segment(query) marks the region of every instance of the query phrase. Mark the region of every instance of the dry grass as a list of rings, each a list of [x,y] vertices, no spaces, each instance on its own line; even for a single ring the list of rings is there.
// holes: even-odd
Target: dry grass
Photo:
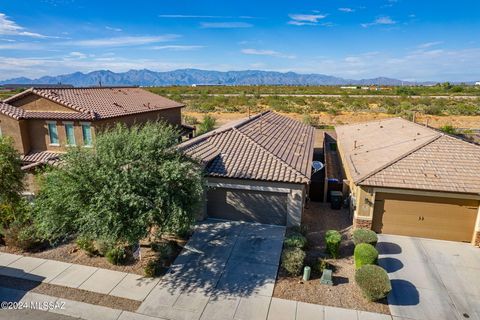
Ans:
[[[313,266],[325,253],[324,235],[327,230],[332,229],[339,230],[342,234],[342,243],[340,251],[340,258],[335,260],[328,260],[333,267],[333,278],[334,286],[320,285],[319,274],[313,271],[311,280],[305,282],[301,281],[301,277],[292,277],[280,270],[274,290],[274,296],[280,298],[318,304],[366,311],[389,314],[389,309],[386,301],[370,302],[363,297],[361,292],[354,282],[354,276],[355,270],[353,262],[353,244],[351,240],[351,219],[347,210],[331,210],[328,204],[311,202],[305,211],[302,220],[307,229],[308,246],[307,251],[307,265]]]
[[[319,122],[326,125],[337,125],[377,120],[392,117],[394,117],[394,115],[384,113],[370,112],[342,112],[336,115],[325,113],[311,114],[315,117],[318,118]],[[458,128],[480,128],[480,116],[443,116],[421,115],[417,115],[417,122],[422,123],[428,123],[430,126],[438,128],[448,124]],[[211,113],[217,120],[218,127],[231,121],[237,120],[248,116],[248,114],[236,112],[213,112]],[[185,115],[193,116],[200,120],[201,120],[205,113],[195,112],[186,110],[181,112]],[[284,113],[284,115],[300,121],[303,119],[303,115],[296,113]]]

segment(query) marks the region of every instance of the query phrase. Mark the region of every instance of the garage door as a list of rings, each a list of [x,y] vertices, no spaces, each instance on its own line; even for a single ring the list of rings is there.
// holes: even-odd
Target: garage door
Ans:
[[[377,193],[375,197],[375,204],[373,222],[373,230],[380,233],[394,234],[456,241],[471,242],[473,235],[476,218],[478,211],[479,202],[475,200],[456,199],[448,198],[418,196],[382,193]]]
[[[270,192],[218,188],[208,189],[207,200],[207,212],[209,217],[230,220],[235,220],[280,225],[286,225],[287,209],[287,194]]]

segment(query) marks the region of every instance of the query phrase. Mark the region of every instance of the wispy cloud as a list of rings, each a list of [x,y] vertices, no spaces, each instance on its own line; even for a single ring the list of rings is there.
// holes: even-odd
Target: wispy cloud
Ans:
[[[159,15],[160,18],[164,18],[185,19],[256,19],[254,18],[256,17],[243,15],[239,16],[231,16],[211,15],[198,15],[178,14],[163,14]]]
[[[180,35],[170,34],[155,36],[132,36],[118,37],[104,38],[92,39],[69,41],[63,44],[74,45],[84,47],[118,47],[133,46],[137,46],[156,43],[170,41],[177,39]]]
[[[288,23],[288,24],[300,26],[307,25],[318,25],[319,21],[325,18],[328,15],[322,14],[289,14],[290,19],[291,19]]]
[[[47,38],[49,37],[38,33],[36,33],[27,31],[26,32],[24,27],[20,26],[3,13],[0,13],[0,35],[24,36],[28,37],[41,38]]]
[[[253,26],[253,25],[249,23],[243,22],[203,22],[200,24],[201,28],[208,28],[225,29],[246,28],[254,27]]]
[[[162,50],[181,51],[190,51],[200,49],[205,47],[206,46],[196,45],[165,45],[163,46],[153,46],[152,49],[157,50]]]
[[[429,42],[423,43],[418,45],[417,48],[421,49],[425,49],[440,45],[441,44],[443,44],[443,41],[432,41],[434,42]]]
[[[268,56],[284,58],[293,59],[297,58],[293,55],[290,55],[284,54],[280,52],[272,50],[263,50],[251,48],[241,49],[242,54],[253,55]]]
[[[118,28],[109,26],[105,26],[105,29],[112,31],[119,32],[124,31],[120,28]]]
[[[347,13],[351,13],[355,11],[354,9],[346,7],[342,7],[344,8],[338,8],[339,11]]]
[[[373,22],[361,24],[362,27],[367,28],[371,26],[380,25],[393,25],[397,23],[396,21],[392,19],[388,16],[381,16],[374,20]]]

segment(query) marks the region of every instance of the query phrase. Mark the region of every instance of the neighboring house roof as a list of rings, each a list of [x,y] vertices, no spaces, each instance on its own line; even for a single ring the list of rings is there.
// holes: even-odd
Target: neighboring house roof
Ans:
[[[21,159],[26,165],[22,166],[22,169],[25,170],[44,164],[57,164],[60,160],[60,156],[64,153],[60,153],[49,151],[34,151],[22,156]]]
[[[142,89],[135,87],[93,87],[91,88],[31,88],[9,98],[4,100],[3,104],[10,104],[30,94],[34,94],[57,103],[75,111],[70,113],[66,112],[48,112],[50,116],[56,116],[60,119],[104,119],[167,109],[184,107],[184,105],[174,101]],[[43,119],[48,115],[44,112],[39,112],[25,111],[29,118],[37,116]]]
[[[356,180],[357,184],[380,187],[384,187],[467,193],[480,193],[480,146],[462,140],[402,119],[395,118],[376,122],[371,122],[367,128],[364,124],[351,126],[347,131],[341,128],[337,132],[339,141],[342,147],[346,148],[343,140],[350,140],[354,138],[345,139],[348,131],[352,134],[359,132],[354,137],[360,145],[366,138],[362,137],[362,133],[374,141],[380,141],[379,146],[370,143],[368,150],[364,145],[362,149],[344,156],[348,165],[366,170],[367,166],[362,162],[369,157],[375,166],[369,166],[370,172],[362,171],[363,177]],[[396,137],[395,141],[388,141],[392,134]],[[412,132],[416,134],[417,138],[412,138]],[[397,145],[400,150],[393,150]],[[382,159],[381,163],[374,158]],[[360,132],[356,130],[360,125]],[[396,130],[392,132],[394,126]]]
[[[25,110],[10,105],[1,101],[0,102],[0,113],[17,120],[24,118],[25,114]]]
[[[216,130],[183,143],[178,147],[188,155],[202,162],[206,167],[206,171],[208,176],[299,183],[309,183],[311,174],[311,165],[313,158],[314,128],[302,123],[273,112],[268,111],[255,116],[231,123]]]
[[[442,134],[429,128],[408,121],[400,118],[391,118],[382,120],[363,123],[340,126],[336,127],[338,145],[343,157],[343,161],[346,162],[352,179],[356,182],[387,165],[398,158],[440,136]]]

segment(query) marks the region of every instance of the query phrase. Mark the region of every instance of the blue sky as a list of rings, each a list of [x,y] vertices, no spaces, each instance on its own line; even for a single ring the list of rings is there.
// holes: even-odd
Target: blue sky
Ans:
[[[384,76],[408,80],[459,81],[480,80],[480,0],[439,1],[387,0],[358,1],[336,0],[297,1],[287,0],[268,1],[256,0],[231,1],[173,0],[146,1],[34,0],[25,1],[0,0],[0,79],[22,76],[33,77],[107,69],[117,72],[143,68],[159,71],[164,71],[182,68],[196,68],[223,71],[253,69],[318,73],[357,79]]]

